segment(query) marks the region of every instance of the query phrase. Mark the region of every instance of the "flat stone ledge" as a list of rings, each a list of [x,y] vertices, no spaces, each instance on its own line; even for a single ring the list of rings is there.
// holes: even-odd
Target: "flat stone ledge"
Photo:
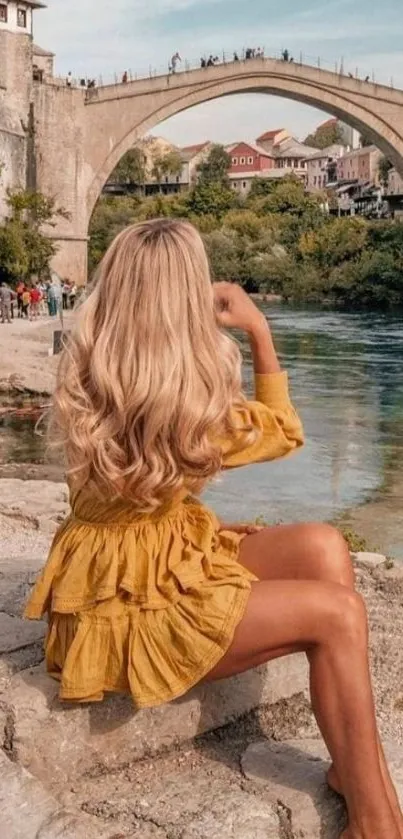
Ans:
[[[326,772],[330,765],[330,759],[323,741],[308,739],[306,740],[292,740],[281,743],[268,740],[252,744],[245,753],[242,760],[242,769],[247,779],[263,786],[266,799],[274,804],[281,804],[289,814],[289,835],[301,837],[301,839],[332,839],[340,835],[346,824],[346,814],[343,800],[329,789],[326,782]],[[385,743],[385,750],[388,763],[401,803],[403,802],[403,748],[393,743]]]
[[[270,705],[308,689],[306,656],[296,655],[275,661],[264,667],[220,683],[199,686],[182,699],[156,708],[135,711],[130,697],[115,696],[107,698],[104,702],[85,705],[61,704],[58,699],[58,684],[47,676],[42,666],[15,675],[1,698],[0,721],[9,733],[7,746],[14,758],[46,784],[57,787],[97,766],[108,768],[121,765],[164,750],[197,735],[220,727],[261,705]]]
[[[20,650],[42,640],[46,630],[46,624],[42,622],[31,622],[25,621],[18,617],[12,616],[0,611],[0,655],[2,655]]]
[[[81,813],[74,813],[63,809],[55,798],[49,794],[39,781],[23,768],[14,763],[0,750],[0,836],[4,839],[113,839],[117,832],[112,828],[103,828],[94,820]]]
[[[381,554],[372,552],[357,552],[352,554],[353,561],[359,565],[364,566],[370,569],[374,569],[384,565],[387,561],[387,557]]]

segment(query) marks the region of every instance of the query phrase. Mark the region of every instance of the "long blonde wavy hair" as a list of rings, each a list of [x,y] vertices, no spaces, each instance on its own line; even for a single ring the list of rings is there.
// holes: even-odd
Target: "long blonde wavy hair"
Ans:
[[[217,327],[207,256],[200,235],[189,223],[163,219],[136,224],[122,231],[110,246],[96,274],[93,289],[79,310],[75,327],[61,358],[55,395],[52,425],[65,449],[70,484],[76,491],[89,486],[106,498],[122,496],[129,499],[138,511],[153,511],[184,489],[197,493],[221,468],[221,453],[213,438],[230,425],[230,407],[241,400],[241,359],[238,346]]]

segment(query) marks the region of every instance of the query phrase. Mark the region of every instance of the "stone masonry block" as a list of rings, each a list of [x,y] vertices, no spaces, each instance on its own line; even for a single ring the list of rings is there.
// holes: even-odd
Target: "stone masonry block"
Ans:
[[[0,712],[8,734],[8,747],[17,761],[47,784],[61,785],[95,766],[113,767],[153,754],[203,733],[220,727],[261,705],[271,704],[308,689],[307,664],[302,654],[275,661],[264,667],[223,682],[199,686],[183,698],[157,708],[135,711],[130,697],[112,696],[100,703],[84,705],[61,704],[58,699],[58,684],[48,677],[42,666],[15,675],[3,695]]]
[[[80,813],[75,814],[63,809],[55,798],[50,795],[38,780],[32,777],[29,772],[14,763],[0,750],[0,836],[4,839],[111,839],[116,833],[112,826],[108,828],[101,828],[96,821]]]

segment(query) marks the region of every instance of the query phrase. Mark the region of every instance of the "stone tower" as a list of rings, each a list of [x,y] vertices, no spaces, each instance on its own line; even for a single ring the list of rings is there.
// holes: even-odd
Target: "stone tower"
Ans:
[[[2,170],[0,176],[0,220],[4,217],[6,210],[4,201],[7,187],[24,187],[30,184],[34,186],[34,174],[30,169],[30,139],[32,135],[31,126],[32,118],[31,111],[33,72],[33,50],[32,23],[34,10],[45,6],[40,0],[0,0],[0,164]]]

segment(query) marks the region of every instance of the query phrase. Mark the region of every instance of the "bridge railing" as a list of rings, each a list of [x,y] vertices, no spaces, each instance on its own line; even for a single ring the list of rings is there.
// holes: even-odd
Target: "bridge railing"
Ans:
[[[95,77],[76,77],[69,80],[69,84],[75,87],[90,88],[99,88],[123,84],[128,82],[182,73],[201,68],[203,58],[206,64],[210,57],[206,55],[196,59],[183,56],[173,71],[170,60],[165,63],[136,69],[127,66],[120,72],[101,74]],[[368,68],[362,69],[341,58],[333,61],[310,55],[302,51],[296,54],[288,53],[288,63],[310,66],[329,71],[342,76],[358,79],[362,81],[382,84],[394,88],[393,77],[387,81],[376,78],[374,71],[368,71]],[[244,48],[236,52],[239,61],[246,62],[250,59],[269,59],[284,62],[285,50],[269,51],[263,46],[261,56],[255,55],[247,57],[248,50]],[[212,54],[216,66],[229,64],[235,62],[235,52],[224,51]],[[67,84],[67,77],[54,77],[54,82],[58,84]]]

